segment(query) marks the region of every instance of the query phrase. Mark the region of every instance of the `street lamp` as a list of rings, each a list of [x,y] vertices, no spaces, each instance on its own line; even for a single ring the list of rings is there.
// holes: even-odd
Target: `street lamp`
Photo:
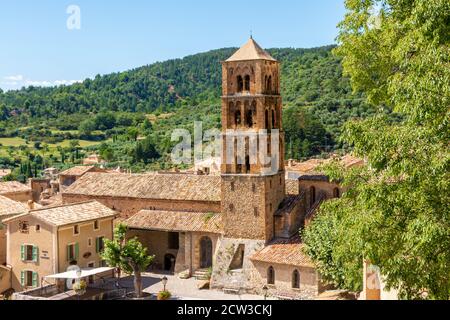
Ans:
[[[264,296],[264,300],[267,300],[268,288],[265,284],[262,289],[263,291]]]
[[[168,280],[168,279],[165,275],[161,280],[164,287],[164,291],[166,291],[166,287]]]

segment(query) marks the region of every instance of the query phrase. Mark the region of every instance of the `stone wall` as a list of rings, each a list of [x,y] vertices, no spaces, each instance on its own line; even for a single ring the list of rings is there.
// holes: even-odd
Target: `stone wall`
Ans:
[[[0,265],[4,265],[6,262],[6,246],[7,242],[6,235],[6,226],[0,223]]]
[[[213,271],[211,281],[211,287],[216,289],[233,288],[238,288],[246,292],[257,292],[258,275],[252,263],[249,258],[256,252],[264,248],[265,242],[261,240],[224,238],[219,239],[213,264]],[[230,267],[237,251],[240,245],[244,245],[244,252],[243,265],[242,269],[232,270]]]
[[[335,190],[338,189],[340,194],[342,192],[342,188],[340,188],[338,184],[326,181],[314,180],[300,180],[300,193],[304,192],[306,199],[306,209],[308,210],[313,205],[311,197],[311,187],[314,187],[316,191],[316,200],[318,199],[320,194],[323,193],[326,195],[326,199],[331,199],[335,197]]]
[[[63,203],[74,203],[95,200],[110,208],[119,212],[124,219],[128,218],[140,211],[144,209],[156,210],[179,211],[210,212],[219,213],[221,209],[220,202],[181,201],[167,200],[143,199],[135,198],[95,196],[70,194],[64,193],[62,195]]]
[[[222,179],[222,211],[224,215],[224,230],[226,238],[250,239],[270,241],[274,236],[274,213],[278,208],[284,197],[285,184],[283,172],[273,176],[224,175]]]

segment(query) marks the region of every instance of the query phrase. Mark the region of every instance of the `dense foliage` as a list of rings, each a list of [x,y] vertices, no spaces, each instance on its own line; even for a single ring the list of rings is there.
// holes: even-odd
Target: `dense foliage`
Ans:
[[[346,0],[348,12],[340,26],[339,47],[336,51],[343,59],[343,65],[355,89],[365,92],[370,103],[376,106],[377,114],[369,119],[349,122],[344,128],[342,139],[353,147],[356,155],[367,159],[368,166],[347,171],[335,164],[327,168],[331,178],[343,181],[348,190],[341,199],[327,203],[322,207],[320,216],[305,232],[307,251],[317,263],[321,272],[330,280],[342,287],[361,289],[362,258],[379,266],[388,286],[398,289],[402,297],[413,299],[429,298],[446,300],[450,298],[450,216],[449,163],[450,49],[450,2],[446,0],[415,1],[411,0]],[[403,122],[393,122],[382,113],[387,108],[403,114]],[[380,8],[380,12],[374,15],[374,8]]]

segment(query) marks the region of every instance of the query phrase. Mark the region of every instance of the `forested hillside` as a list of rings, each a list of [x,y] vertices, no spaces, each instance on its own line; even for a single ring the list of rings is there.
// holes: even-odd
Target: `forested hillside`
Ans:
[[[145,119],[151,119],[152,131],[148,127],[130,135],[150,136],[159,155],[163,156],[171,149],[170,132],[176,127],[191,127],[191,119],[203,120],[209,126],[220,126],[221,62],[229,57],[237,48],[226,48],[168,61],[160,62],[123,72],[100,76],[73,85],[50,88],[31,87],[16,91],[0,92],[0,136],[4,138],[19,137],[28,143],[42,142],[49,144],[62,143],[66,140],[80,139],[90,141],[118,142],[121,135],[127,134],[129,128],[142,128]],[[342,68],[340,60],[332,54],[332,46],[309,49],[272,49],[267,51],[282,63],[282,92],[285,109],[286,148],[288,158],[302,158],[332,151],[341,147],[337,141],[342,124],[351,117],[367,117],[371,111],[361,96],[352,94],[348,80],[342,76]],[[123,160],[123,149],[117,157],[112,156],[116,161]],[[116,145],[111,145],[109,149],[116,149]]]

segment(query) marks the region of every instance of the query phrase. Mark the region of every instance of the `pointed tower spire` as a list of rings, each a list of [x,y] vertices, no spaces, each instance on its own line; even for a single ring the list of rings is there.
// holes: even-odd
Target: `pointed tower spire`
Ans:
[[[257,60],[261,60],[276,61],[269,53],[259,46],[259,44],[254,40],[251,34],[249,41],[231,56],[226,62],[238,61]]]

